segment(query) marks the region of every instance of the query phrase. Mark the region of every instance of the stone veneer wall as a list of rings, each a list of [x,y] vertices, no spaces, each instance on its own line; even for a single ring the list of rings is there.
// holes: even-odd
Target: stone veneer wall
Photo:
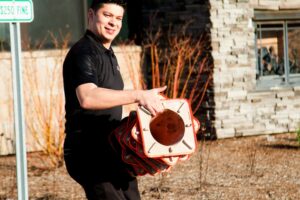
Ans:
[[[42,51],[23,52],[22,57],[23,69],[28,68],[32,69],[33,73],[39,73],[36,80],[39,88],[31,87],[28,80],[34,80],[34,74],[29,79],[25,72],[23,76],[24,97],[33,96],[39,96],[46,105],[50,105],[46,103],[50,99],[47,95],[49,91],[54,79],[59,82],[55,84],[57,88],[54,88],[54,94],[59,96],[64,97],[62,81],[62,64],[67,51],[68,50],[44,50]],[[13,118],[13,99],[12,88],[11,57],[10,53],[2,52],[0,55],[0,155],[5,155],[15,153],[15,142]],[[140,73],[139,71],[141,59],[141,48],[137,46],[119,46],[113,48],[118,59],[119,64],[124,81],[125,89],[141,88],[140,80],[139,77]],[[28,128],[26,128],[26,140],[27,150],[30,151],[41,150],[41,148],[36,142]],[[24,105],[25,118],[28,117],[31,119],[37,118],[36,112],[26,112],[26,104],[37,105],[32,101],[26,101]],[[129,111],[135,109],[136,104],[129,106],[125,106],[124,109],[123,116],[128,115]],[[64,98],[60,98],[58,98],[60,102],[52,102],[56,108],[60,106],[64,107]],[[52,116],[64,118],[64,111],[57,112],[60,116]],[[48,111],[48,109],[43,109],[43,111]],[[53,120],[57,123],[57,118]],[[56,131],[52,134],[58,134]],[[57,130],[56,124],[54,129]]]
[[[254,14],[254,9],[269,9],[273,10],[286,9],[300,9],[300,0],[210,0],[210,9],[212,28],[211,27],[212,49],[212,53],[214,60],[214,87],[215,119],[214,124],[216,132],[217,138],[225,138],[239,136],[292,132],[299,128],[300,116],[300,86],[292,87],[285,87],[261,91],[256,90],[256,79],[255,75],[256,71],[256,60],[255,56],[254,31],[251,20]]]

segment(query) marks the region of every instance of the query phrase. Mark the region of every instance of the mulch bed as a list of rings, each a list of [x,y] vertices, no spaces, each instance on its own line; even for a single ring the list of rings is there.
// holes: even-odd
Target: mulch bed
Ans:
[[[300,147],[296,139],[296,134],[291,133],[287,134],[267,135],[260,136],[237,138],[209,141],[199,141],[198,149],[189,160],[179,163],[168,173],[161,174],[154,176],[144,176],[138,178],[140,191],[143,200],[163,199],[168,200],[195,200],[206,199],[213,200],[226,199],[224,200],[240,199],[244,200],[251,199],[290,199],[292,200],[300,198]],[[85,199],[84,193],[80,186],[69,177],[65,170],[64,166],[49,170],[46,156],[39,152],[28,154],[28,182],[30,199],[35,200],[56,200]],[[0,200],[6,200],[17,199],[15,157],[13,156],[2,156],[0,159]]]

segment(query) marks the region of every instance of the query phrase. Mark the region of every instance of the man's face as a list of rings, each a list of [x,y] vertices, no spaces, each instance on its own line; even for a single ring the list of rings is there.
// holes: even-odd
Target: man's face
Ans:
[[[90,8],[89,15],[89,29],[101,38],[104,46],[109,47],[114,38],[117,36],[121,29],[122,25],[122,21],[124,13],[124,8],[116,4],[104,4],[102,7],[95,12],[91,9]]]

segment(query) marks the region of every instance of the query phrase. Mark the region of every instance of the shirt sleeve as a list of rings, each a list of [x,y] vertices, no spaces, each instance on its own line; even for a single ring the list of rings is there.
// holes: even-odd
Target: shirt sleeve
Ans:
[[[97,85],[97,78],[96,63],[94,58],[93,57],[93,56],[86,54],[82,54],[84,55],[76,55],[74,59],[73,71],[74,82],[75,88],[82,84],[89,83],[93,83]]]

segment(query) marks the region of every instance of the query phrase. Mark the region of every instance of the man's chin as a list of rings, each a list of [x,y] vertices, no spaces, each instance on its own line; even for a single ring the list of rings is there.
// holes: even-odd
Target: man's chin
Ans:
[[[114,38],[107,37],[103,37],[102,35],[101,39],[102,43],[112,43],[112,42]]]
[[[109,36],[105,36],[104,39],[106,42],[112,42],[116,37],[117,36],[107,35]]]

